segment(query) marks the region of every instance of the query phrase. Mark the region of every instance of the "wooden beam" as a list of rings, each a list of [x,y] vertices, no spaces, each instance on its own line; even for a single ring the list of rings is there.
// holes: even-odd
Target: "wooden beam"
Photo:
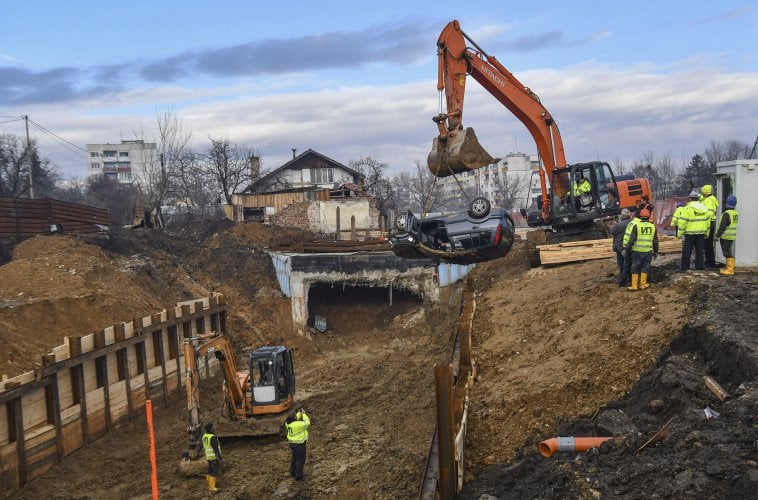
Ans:
[[[22,406],[21,398],[20,397],[13,400],[11,404],[14,417],[16,444],[16,449],[18,465],[18,477],[19,487],[23,487],[27,481],[27,471],[26,458],[25,441]]]
[[[153,334],[157,333],[158,335],[153,335],[154,347],[157,351],[161,367],[162,377],[163,400],[165,404],[168,398],[167,387],[167,383],[165,360],[165,355],[163,341],[163,330],[155,330]],[[157,336],[159,342],[155,342]]]
[[[110,404],[110,398],[108,376],[108,364],[107,355],[103,355],[101,364],[96,362],[96,369],[100,371],[100,376],[103,383],[104,406],[105,414],[106,432],[110,432],[112,428],[112,424]]]
[[[56,450],[58,461],[62,460],[65,454],[63,443],[63,438],[62,423],[60,411],[58,376],[56,374],[51,376],[51,383],[50,388],[53,417],[56,433]]]
[[[82,440],[83,444],[89,443],[91,439],[88,426],[88,418],[86,396],[86,390],[84,376],[84,368],[83,363],[70,368],[75,371],[75,375],[78,381],[80,412],[80,418],[82,434]]]

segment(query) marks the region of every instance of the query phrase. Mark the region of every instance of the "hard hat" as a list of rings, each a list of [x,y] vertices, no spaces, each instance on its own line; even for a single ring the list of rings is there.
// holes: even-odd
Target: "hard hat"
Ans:
[[[729,195],[726,201],[726,205],[728,208],[732,208],[736,207],[737,202],[737,198],[733,195]]]
[[[647,209],[642,209],[639,214],[639,217],[642,219],[649,219],[650,215],[650,211]]]
[[[700,195],[699,194],[697,191],[694,190],[689,193],[689,198],[692,199],[698,199]]]
[[[701,193],[704,195],[708,195],[712,194],[712,186],[709,184],[705,184],[707,185],[703,185],[701,189]]]

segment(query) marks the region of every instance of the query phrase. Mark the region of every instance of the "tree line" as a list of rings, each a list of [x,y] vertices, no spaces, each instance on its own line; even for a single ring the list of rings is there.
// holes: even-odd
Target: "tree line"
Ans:
[[[145,207],[156,227],[163,227],[175,218],[185,221],[221,218],[221,204],[231,204],[231,197],[268,172],[263,167],[263,158],[255,148],[223,138],[208,137],[208,143],[201,150],[191,147],[191,133],[171,111],[157,114],[157,137],[148,141],[142,131],[134,132],[136,137],[156,144],[156,150],[145,160],[144,168],[134,170],[131,183],[122,183],[105,176],[91,176],[85,179],[62,179],[56,166],[41,156],[35,139],[27,141],[11,134],[0,135],[0,197],[29,197],[32,186],[35,198],[52,198],[109,209],[114,224],[131,224],[135,207]],[[381,212],[385,214],[408,210],[418,213],[461,210],[477,195],[476,188],[466,187],[453,195],[442,193],[441,184],[418,159],[412,168],[390,176],[388,165],[371,155],[348,162],[351,168],[362,174],[364,191],[374,197]],[[618,160],[611,162],[616,175],[630,174],[650,179],[654,200],[684,195],[704,184],[713,184],[718,161],[750,158],[755,152],[755,146],[736,139],[721,142],[712,141],[703,151],[689,158],[645,152],[630,165]],[[518,201],[528,199],[529,182],[523,176],[505,174],[495,180],[494,203],[510,210],[519,210]]]

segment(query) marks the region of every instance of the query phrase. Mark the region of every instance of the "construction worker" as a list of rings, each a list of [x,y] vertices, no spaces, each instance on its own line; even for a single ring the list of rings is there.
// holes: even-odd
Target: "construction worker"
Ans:
[[[624,253],[623,240],[627,227],[631,220],[631,213],[629,209],[625,208],[621,210],[619,220],[611,227],[610,232],[613,238],[613,249],[616,254],[619,273],[618,286],[621,287],[629,286],[630,280],[628,273],[631,267],[625,265],[626,260]]]
[[[705,239],[710,229],[710,216],[707,207],[699,201],[699,193],[693,190],[689,195],[689,201],[686,205],[684,210],[677,221],[678,235],[684,235],[683,247],[680,267],[681,271],[689,271],[691,259],[693,248],[695,251],[695,266],[696,270],[704,270],[704,253]]]
[[[676,238],[679,237],[678,230],[678,221],[684,211],[685,204],[682,202],[676,202],[676,208],[673,212],[670,224],[670,228],[674,229]]]
[[[647,209],[642,209],[639,214],[639,221],[633,225],[627,242],[625,248],[626,252],[631,255],[631,285],[626,290],[633,291],[648,289],[648,276],[650,272],[652,259],[656,257],[659,249],[657,233],[655,224],[649,221],[651,214]]]
[[[205,432],[202,437],[202,444],[208,464],[208,473],[206,477],[209,491],[214,492],[220,491],[217,487],[217,478],[220,473],[222,456],[220,443],[218,438],[213,432],[213,424],[208,422],[205,426]]]
[[[300,482],[303,478],[303,471],[306,458],[306,448],[308,437],[308,430],[311,424],[310,419],[301,407],[299,410],[292,409],[287,417],[286,422],[287,437],[291,451],[290,475]]]
[[[590,196],[592,190],[590,182],[580,174],[573,184],[572,189],[573,194],[576,206],[577,209],[581,211],[589,211],[592,203],[592,200]]]
[[[704,246],[705,244],[705,266],[711,268],[717,267],[715,260],[715,254],[714,241],[716,225],[716,214],[719,203],[710,184],[702,185],[700,202],[708,209],[710,219],[709,232],[706,236]]]
[[[735,263],[734,249],[739,215],[735,208],[737,203],[737,198],[733,195],[728,196],[725,204],[726,209],[722,214],[716,235],[719,239],[723,255],[726,259],[726,267],[720,270],[720,274],[727,275],[734,275]]]

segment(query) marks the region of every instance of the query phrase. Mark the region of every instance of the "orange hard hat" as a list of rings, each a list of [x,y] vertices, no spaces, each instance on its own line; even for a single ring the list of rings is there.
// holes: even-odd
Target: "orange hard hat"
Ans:
[[[642,209],[639,214],[640,218],[644,219],[648,219],[650,216],[651,215],[649,210],[645,208],[646,209]]]

